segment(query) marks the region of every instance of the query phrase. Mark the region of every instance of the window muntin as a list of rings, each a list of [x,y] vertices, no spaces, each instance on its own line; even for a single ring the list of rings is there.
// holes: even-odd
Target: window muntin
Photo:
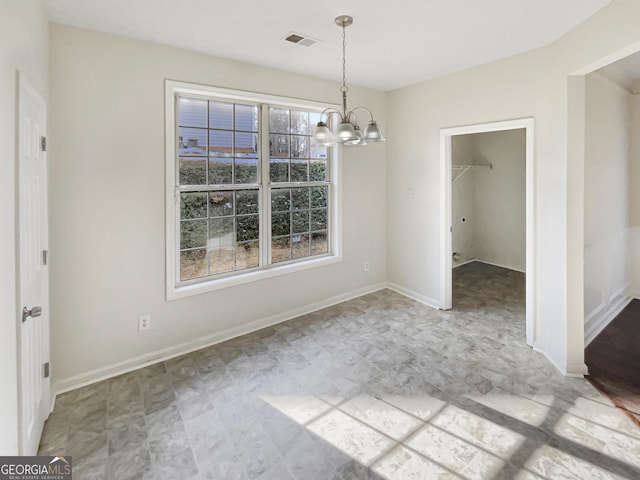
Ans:
[[[274,188],[271,193],[272,213],[271,219],[272,237],[272,259],[274,263],[328,253],[328,186],[312,187]]]
[[[269,111],[270,179],[272,183],[278,183],[318,181],[323,182],[327,180],[327,147],[311,145],[311,135],[313,127],[320,119],[320,113],[285,108],[271,107]]]
[[[327,148],[311,146],[311,128],[320,118],[319,111],[237,102],[227,99],[176,94],[176,129],[177,189],[180,201],[178,217],[179,254],[176,285],[196,283],[288,263],[298,263],[308,258],[332,254],[330,228],[330,200],[332,187]],[[287,194],[290,201],[284,205],[276,200]]]

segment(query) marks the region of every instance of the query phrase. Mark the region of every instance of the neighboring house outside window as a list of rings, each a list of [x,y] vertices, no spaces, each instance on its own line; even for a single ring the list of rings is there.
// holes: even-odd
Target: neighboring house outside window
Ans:
[[[167,250],[167,294],[170,299],[291,271],[340,261],[336,149],[311,145],[311,131],[319,119],[323,106],[316,103],[217,89],[167,81],[167,196]]]

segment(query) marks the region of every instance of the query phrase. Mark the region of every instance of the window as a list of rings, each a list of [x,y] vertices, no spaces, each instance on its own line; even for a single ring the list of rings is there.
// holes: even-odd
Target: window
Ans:
[[[334,150],[311,145],[311,130],[319,120],[323,105],[242,92],[234,92],[167,81],[167,275],[168,297],[173,298],[274,275],[339,261],[337,176]]]

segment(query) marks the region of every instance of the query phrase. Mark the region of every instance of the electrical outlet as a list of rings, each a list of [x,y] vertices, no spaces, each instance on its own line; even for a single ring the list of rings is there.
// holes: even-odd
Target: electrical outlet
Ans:
[[[364,261],[363,267],[364,271],[369,271],[370,269],[370,264],[367,260],[365,263]]]
[[[138,327],[139,331],[141,331],[150,329],[151,316],[149,315],[144,315],[139,317],[139,322]]]

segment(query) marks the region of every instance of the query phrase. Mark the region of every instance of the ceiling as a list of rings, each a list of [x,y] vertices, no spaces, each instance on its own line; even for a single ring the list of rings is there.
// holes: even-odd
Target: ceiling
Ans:
[[[147,40],[213,55],[339,81],[341,77],[341,30],[333,23],[336,16],[346,14],[354,16],[354,24],[347,29],[347,82],[386,91],[510,56],[549,44],[606,5],[611,0],[395,0],[322,0],[235,0],[222,2],[218,0],[45,0],[50,21]],[[310,48],[286,42],[283,38],[292,31],[321,40]]]

